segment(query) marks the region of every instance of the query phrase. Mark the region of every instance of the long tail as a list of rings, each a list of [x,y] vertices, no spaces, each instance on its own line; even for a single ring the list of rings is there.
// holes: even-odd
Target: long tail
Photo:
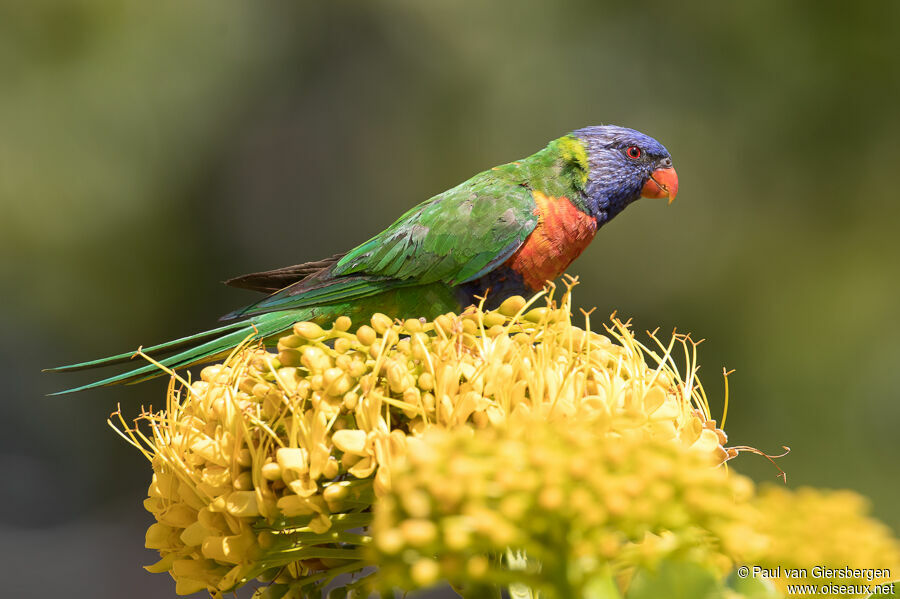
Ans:
[[[153,356],[161,365],[174,370],[187,367],[213,359],[227,353],[242,342],[251,337],[262,339],[289,329],[296,322],[304,319],[303,310],[291,310],[293,311],[269,313],[200,333],[140,350],[145,354]],[[57,392],[51,395],[61,395],[109,385],[136,383],[163,375],[164,371],[154,364],[147,364],[113,376],[81,386]],[[134,357],[135,352],[128,352],[108,357],[76,364],[47,369],[46,372],[67,372],[95,368],[127,362]],[[156,356],[178,352],[161,359]]]

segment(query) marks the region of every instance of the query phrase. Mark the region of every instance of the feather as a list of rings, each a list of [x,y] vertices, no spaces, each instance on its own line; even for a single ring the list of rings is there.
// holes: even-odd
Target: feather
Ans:
[[[271,293],[276,292],[292,284],[314,276],[337,263],[345,254],[341,253],[326,259],[304,263],[272,270],[247,274],[230,279],[224,282],[227,286]]]
[[[172,370],[187,367],[227,355],[235,347],[246,340],[255,338],[262,339],[287,330],[297,321],[304,320],[303,315],[294,312],[267,315],[263,318],[244,321],[229,327],[222,327],[179,340],[179,342],[201,341],[217,330],[225,334],[158,361],[163,366]],[[64,390],[50,395],[61,395],[99,387],[117,384],[131,384],[161,376],[166,373],[153,363],[140,366],[119,374],[78,387]],[[51,371],[60,371],[75,370],[79,367],[90,368],[84,364],[71,367],[62,367]],[[107,359],[95,361],[101,365],[116,363]],[[135,356],[135,352],[130,352],[129,357]]]

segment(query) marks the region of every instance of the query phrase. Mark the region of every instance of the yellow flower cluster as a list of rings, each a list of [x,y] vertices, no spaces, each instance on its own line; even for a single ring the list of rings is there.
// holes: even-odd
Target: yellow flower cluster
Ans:
[[[751,558],[753,564],[767,569],[774,583],[784,590],[788,584],[816,584],[875,585],[882,582],[900,579],[900,544],[887,526],[869,517],[869,502],[857,493],[846,490],[827,491],[804,487],[792,492],[783,487],[763,485],[754,501],[752,528],[767,538],[767,544]],[[887,569],[889,573],[873,571]]]
[[[674,441],[597,434],[596,422],[589,419],[536,419],[530,416],[510,418],[504,427],[471,433],[463,429],[430,431],[393,471],[392,491],[376,503],[369,550],[371,562],[379,564],[381,587],[419,588],[445,579],[468,596],[480,596],[480,588],[523,585],[549,598],[595,596],[597,585],[613,586],[616,594],[597,596],[647,597],[630,592],[636,573],[655,572],[663,563],[704,567],[721,597],[776,597],[794,594],[787,585],[815,584],[821,596],[866,597],[877,584],[896,579],[900,568],[900,544],[887,527],[867,516],[867,502],[855,492],[765,486],[757,493],[749,479],[715,466],[709,455],[693,451]],[[726,586],[726,575],[745,565],[751,580],[737,578],[738,583],[754,585],[746,595]],[[514,548],[521,559],[493,560],[488,556],[507,555]]]
[[[653,579],[653,572],[705,574],[725,597],[759,596],[762,591],[728,586],[726,575],[741,564],[766,568],[778,587],[805,581],[874,584],[887,578],[839,568],[886,568],[900,573],[900,547],[885,527],[867,517],[864,502],[855,493],[765,488],[757,494],[749,480],[716,466],[737,454],[711,417],[703,389],[696,377],[696,345],[679,334],[664,344],[651,334],[652,348],[638,342],[627,323],[613,319],[603,335],[571,324],[571,293],[559,301],[510,297],[495,311],[474,308],[428,321],[393,321],[381,313],[353,331],[350,319],[339,317],[328,329],[303,321],[278,341],[277,355],[257,346],[240,347],[222,364],[206,367],[195,382],[172,376],[164,411],[143,413],[131,427],[119,416],[119,432],[149,457],[154,473],[145,506],[158,520],[147,531],[146,546],[159,551],[161,559],[147,570],[172,574],[179,595],[205,590],[218,597],[255,579],[264,582],[256,596],[283,599],[317,596],[341,574],[353,575],[340,592],[363,596],[372,588],[418,588],[444,578],[472,597],[502,586],[528,585],[552,598],[592,595],[642,599],[671,583]],[[786,568],[805,568],[807,574],[787,581]],[[672,354],[684,352],[685,367],[680,371]],[[379,572],[364,577],[363,569],[374,564]],[[835,571],[811,572],[817,566]]]
[[[132,428],[119,417],[120,432],[150,458],[155,473],[145,505],[158,521],[147,531],[147,547],[158,550],[162,559],[148,570],[171,573],[178,594],[207,589],[214,595],[239,587],[254,578],[273,582],[266,592],[298,597],[324,587],[337,575],[365,568],[371,537],[359,531],[369,525],[374,498],[392,493],[392,468],[414,449],[418,453],[429,430],[504,430],[510,423],[530,421],[591,422],[591,433],[609,452],[646,445],[656,454],[635,454],[664,479],[677,454],[659,444],[675,443],[694,459],[718,463],[735,454],[724,448],[725,437],[710,416],[703,390],[696,378],[695,351],[689,339],[680,335],[651,349],[638,342],[626,323],[615,320],[603,335],[577,327],[571,323],[571,295],[567,292],[559,303],[511,297],[493,312],[472,307],[461,315],[446,314],[432,321],[394,321],[380,313],[352,332],[349,318],[339,317],[328,330],[304,321],[278,341],[277,356],[258,347],[239,348],[224,364],[206,367],[196,382],[172,377],[165,411],[144,413]],[[647,483],[647,493],[668,495],[675,487],[644,480],[635,469],[602,510],[615,513],[617,500],[622,508],[655,509],[650,501],[629,504],[628,493]],[[678,371],[672,352],[683,347],[688,364],[683,375]],[[690,518],[689,502],[660,518]],[[638,520],[625,534],[629,540],[647,527]],[[538,505],[553,505],[556,501],[550,493]]]
[[[596,579],[616,574],[624,584],[634,566],[651,566],[663,558],[677,558],[710,565],[723,573],[732,567],[725,544],[742,526],[742,503],[753,490],[748,480],[715,467],[711,456],[670,441],[597,433],[597,422],[591,419],[536,419],[530,416],[511,419],[504,427],[470,434],[463,430],[430,432],[395,470],[392,492],[377,501],[372,529],[371,561],[380,564],[381,583],[386,587],[419,588],[443,579],[461,587],[523,583],[551,598],[584,597]],[[508,547],[526,553],[529,567],[520,571],[487,557],[505,552]]]

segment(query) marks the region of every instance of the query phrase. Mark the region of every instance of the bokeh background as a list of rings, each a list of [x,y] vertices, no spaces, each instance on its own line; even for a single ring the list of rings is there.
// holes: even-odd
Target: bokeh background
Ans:
[[[140,507],[149,479],[149,465],[106,426],[106,417],[120,402],[127,415],[163,400],[164,381],[53,398],[44,394],[87,381],[91,375],[41,375],[40,369],[155,343],[214,325],[218,316],[256,297],[219,284],[230,276],[328,256],[369,238],[408,207],[492,165],[528,155],[567,130],[610,122],[641,129],[668,145],[681,178],[680,196],[672,206],[643,199],[606,227],[570,271],[582,279],[576,298],[581,305],[634,318],[637,328],[689,331],[701,339],[701,373],[716,413],[722,411],[722,367],[734,368],[727,428],[733,442],[773,452],[788,444],[793,452],[779,462],[792,486],[851,487],[871,497],[875,514],[897,530],[900,520],[898,365],[900,361],[900,203],[898,198],[900,62],[896,41],[900,2],[600,2],[585,0],[250,2],[142,2],[33,0],[0,2],[0,273],[3,295],[0,377],[4,382],[3,433],[0,437],[0,569],[6,596],[165,597],[173,595],[172,580],[139,569],[156,558],[142,546],[150,516]],[[777,471],[762,458],[744,454],[732,466],[760,481],[776,481]]]

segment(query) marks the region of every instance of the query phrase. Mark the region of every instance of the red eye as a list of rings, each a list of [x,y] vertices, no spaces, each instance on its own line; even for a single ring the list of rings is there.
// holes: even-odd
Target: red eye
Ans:
[[[642,151],[639,147],[635,146],[629,146],[626,151],[626,155],[631,159],[635,160],[639,159],[642,155]]]

